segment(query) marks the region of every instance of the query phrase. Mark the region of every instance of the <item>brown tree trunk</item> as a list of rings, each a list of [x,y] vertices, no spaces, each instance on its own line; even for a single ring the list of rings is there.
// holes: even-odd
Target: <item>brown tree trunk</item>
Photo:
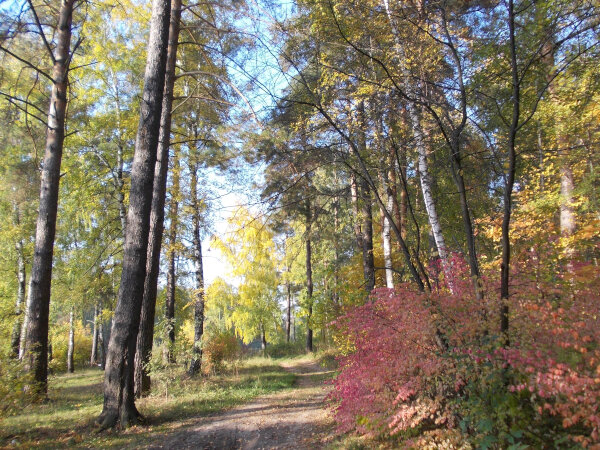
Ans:
[[[174,322],[175,316],[176,284],[176,272],[175,268],[176,256],[176,249],[178,218],[178,206],[180,168],[179,167],[179,161],[176,154],[173,164],[173,178],[171,190],[171,198],[169,212],[170,225],[169,226],[169,245],[167,253],[167,279],[165,309],[166,334],[165,339],[166,344],[163,357],[166,362],[175,363],[175,357],[173,349],[175,342],[175,326]]]
[[[34,390],[45,394],[47,390],[49,309],[54,241],[55,237],[61,163],[65,131],[65,117],[67,105],[68,71],[71,58],[70,54],[72,17],[75,0],[61,0],[57,31],[58,39],[53,58],[54,62],[52,74],[53,81],[48,118],[48,124],[40,190],[39,210],[36,231],[35,246],[32,266],[28,305],[28,325],[25,342],[25,354],[26,368],[33,376]]]
[[[74,314],[73,309],[71,309],[69,316],[69,337],[68,341],[67,362],[67,370],[70,374],[74,372]]]
[[[313,352],[313,333],[311,321],[312,320],[313,302],[312,258],[311,237],[312,215],[310,201],[307,200],[306,223],[306,275],[307,297],[308,309],[307,324],[306,347],[307,352]]]
[[[369,293],[374,289],[374,270],[373,247],[373,237],[372,214],[371,195],[368,183],[363,180],[358,182],[354,174],[351,177],[351,194],[355,218],[354,223],[354,228],[357,245],[362,254],[362,258],[365,290]]]
[[[375,274],[373,248],[373,229],[372,202],[371,191],[367,182],[363,180],[362,186],[362,205],[363,231],[363,255],[364,267],[365,289],[369,294],[374,289],[375,285]]]
[[[106,363],[107,343],[107,334],[104,327],[108,328],[104,322],[102,322],[99,327],[99,341],[98,343],[100,351],[100,366],[102,370],[105,370]]]
[[[512,118],[509,130],[508,151],[508,171],[506,178],[504,193],[504,210],[502,226],[502,251],[501,274],[501,289],[500,331],[503,333],[505,346],[510,344],[508,335],[509,327],[509,302],[510,262],[511,250],[509,233],[512,208],[512,197],[516,168],[516,139],[520,117],[520,82],[516,54],[514,6],[513,0],[509,0],[508,7],[509,40],[512,81]]]
[[[198,169],[197,164],[190,164],[191,180],[191,199],[193,214],[193,234],[194,256],[194,266],[196,282],[196,289],[194,293],[194,333],[193,352],[188,371],[190,375],[194,375],[200,371],[202,359],[202,341],[204,326],[204,281],[202,257],[202,249],[200,231],[200,214],[201,214],[197,191],[198,187],[197,172]]]
[[[363,250],[363,238],[362,227],[360,219],[359,195],[358,188],[358,184],[355,173],[352,173],[350,183],[351,194],[351,198],[355,220],[354,218],[354,229],[355,237],[358,249],[362,252]],[[364,265],[364,258],[363,260],[363,267]]]
[[[104,401],[103,410],[98,420],[101,428],[113,427],[119,423],[122,428],[137,423],[141,417],[135,406],[134,393],[134,361],[146,270],[146,266],[154,174],[159,134],[162,103],[164,87],[170,13],[170,2],[166,0],[154,0],[153,4],[143,94],[140,110],[140,116],[131,174],[130,205],[127,218],[123,255],[123,267],[117,303],[114,314],[107,356],[104,384]]]
[[[150,220],[150,230],[142,306],[140,321],[140,327],[137,338],[135,364],[135,392],[137,397],[143,396],[150,391],[151,379],[146,367],[151,355],[154,332],[154,322],[161,249],[164,226],[164,215],[169,153],[171,128],[171,114],[175,76],[175,69],[181,10],[181,0],[172,0],[169,34],[169,42],[166,66],[165,83],[162,107],[159,140],[154,176],[152,204]]]
[[[291,287],[290,280],[286,281],[287,301],[287,307],[286,330],[286,342],[290,343],[291,323],[291,310],[292,304]],[[289,267],[288,269],[288,275],[289,273]]]

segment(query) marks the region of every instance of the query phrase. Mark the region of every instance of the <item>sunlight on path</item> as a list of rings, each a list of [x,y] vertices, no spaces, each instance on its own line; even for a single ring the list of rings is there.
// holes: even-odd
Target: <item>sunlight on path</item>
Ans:
[[[325,408],[324,400],[327,392],[322,380],[331,373],[312,361],[302,360],[282,364],[285,369],[297,374],[296,387],[290,390],[266,396],[218,415],[201,418],[184,428],[159,437],[145,448],[151,449],[189,448],[216,449],[311,449],[324,447],[329,439],[332,422]]]

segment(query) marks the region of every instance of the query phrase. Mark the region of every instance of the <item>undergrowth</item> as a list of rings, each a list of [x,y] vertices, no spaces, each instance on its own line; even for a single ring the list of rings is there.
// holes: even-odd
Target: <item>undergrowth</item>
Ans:
[[[268,358],[249,358],[235,365],[230,364],[219,374],[213,376],[189,378],[183,366],[171,366],[162,374],[155,374],[155,384],[150,396],[137,402],[137,406],[146,419],[146,424],[119,432],[111,431],[98,433],[93,421],[101,412],[103,398],[102,393],[103,372],[97,369],[89,369],[72,374],[51,377],[49,384],[48,401],[42,404],[30,405],[12,415],[0,419],[0,447],[41,448],[58,448],[77,445],[107,448],[136,447],[151,439],[168,432],[183,421],[198,416],[209,415],[248,401],[260,395],[291,387],[296,378]],[[169,379],[168,391],[164,387],[164,379]]]

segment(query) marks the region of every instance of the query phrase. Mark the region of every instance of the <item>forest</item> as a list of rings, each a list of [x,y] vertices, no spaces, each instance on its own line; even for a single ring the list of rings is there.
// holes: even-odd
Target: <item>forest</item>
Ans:
[[[179,0],[0,0],[0,429],[0,447],[150,447],[158,429],[171,448],[186,448],[172,424],[221,412],[269,393],[311,387],[327,422],[327,440],[285,443],[274,424],[272,440],[254,447],[197,434],[192,448],[600,448],[600,3],[596,0],[235,0],[188,2]]]

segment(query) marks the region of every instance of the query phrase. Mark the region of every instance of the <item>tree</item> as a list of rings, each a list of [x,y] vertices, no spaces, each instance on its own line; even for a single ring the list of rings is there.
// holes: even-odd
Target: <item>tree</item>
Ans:
[[[275,338],[276,333],[280,326],[281,312],[277,299],[277,288],[278,282],[275,258],[275,246],[272,233],[268,229],[265,221],[252,216],[248,210],[241,208],[229,221],[231,232],[225,240],[217,240],[216,245],[233,267],[232,275],[240,278],[240,284],[238,288],[238,297],[230,317],[230,323],[234,326],[236,333],[246,344],[257,338],[260,339],[263,351],[271,340]]]
[[[153,4],[142,102],[131,176],[130,205],[128,212],[123,255],[123,268],[117,303],[114,314],[107,356],[104,383],[104,406],[98,422],[102,428],[112,427],[118,424],[123,427],[139,422],[141,416],[135,407],[134,392],[134,359],[145,277],[153,183],[159,134],[164,86],[170,14],[170,2],[163,0],[154,0]]]
[[[189,167],[191,178],[190,190],[191,196],[192,230],[193,258],[195,283],[194,296],[194,333],[192,355],[189,365],[188,373],[192,376],[200,371],[202,360],[202,340],[204,332],[204,326],[205,294],[203,264],[202,258],[201,223],[201,219],[202,207],[198,197],[198,162],[191,162]]]
[[[169,43],[167,55],[165,82],[160,124],[159,140],[154,178],[151,215],[146,274],[140,321],[140,327],[137,338],[135,366],[135,392],[138,397],[149,391],[150,387],[150,378],[147,372],[146,366],[151,355],[154,332],[154,322],[161,249],[164,226],[164,213],[168,167],[171,129],[171,114],[174,92],[176,59],[179,34],[179,24],[181,12],[181,0],[172,0],[169,33]]]
[[[38,25],[40,35],[43,40],[53,65],[52,75],[43,74],[50,80],[52,87],[47,123],[47,134],[40,190],[39,212],[36,230],[35,248],[31,272],[27,315],[28,319],[25,342],[26,367],[33,375],[34,384],[33,390],[43,394],[47,391],[48,353],[48,327],[53,254],[57,215],[61,160],[65,135],[65,118],[67,106],[68,74],[76,44],[71,48],[72,19],[74,7],[78,3],[74,0],[62,0],[57,23],[57,39],[56,48],[52,50],[32,3],[30,3],[31,14]],[[2,47],[2,50],[14,56],[9,50]]]

